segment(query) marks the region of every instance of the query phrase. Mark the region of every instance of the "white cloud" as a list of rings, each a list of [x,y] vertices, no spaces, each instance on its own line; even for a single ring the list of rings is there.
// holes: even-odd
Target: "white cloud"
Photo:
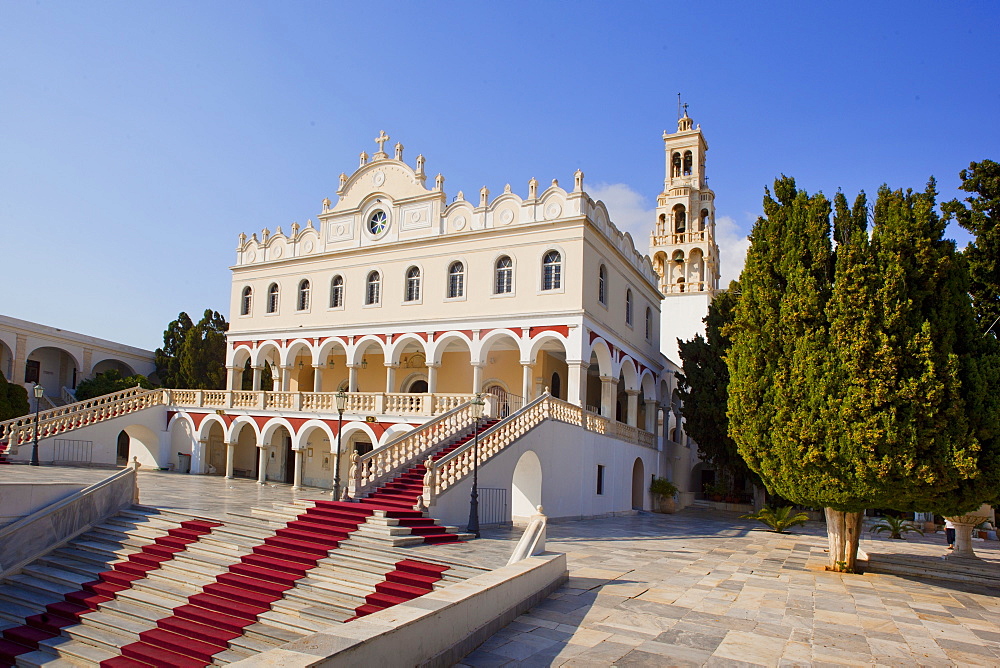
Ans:
[[[655,223],[655,206],[650,206],[645,197],[626,184],[620,183],[612,184],[598,183],[594,185],[586,184],[586,191],[593,199],[603,201],[608,210],[612,221],[621,231],[630,233],[638,251],[643,254],[649,254],[649,239]]]
[[[638,251],[644,254],[649,254],[649,238],[655,224],[655,207],[641,194],[626,184],[620,183],[611,184],[599,183],[593,185],[588,184],[586,189],[592,198],[604,201],[612,220],[620,230],[631,234]],[[720,287],[726,288],[730,281],[737,279],[742,271],[749,242],[746,231],[740,228],[734,219],[728,216],[719,216],[716,220],[716,240],[720,250],[721,279]]]
[[[750,242],[746,231],[740,228],[734,219],[728,216],[716,216],[716,242],[720,250],[720,267],[721,273],[720,288],[728,287],[729,282],[738,278],[744,266],[746,255]]]

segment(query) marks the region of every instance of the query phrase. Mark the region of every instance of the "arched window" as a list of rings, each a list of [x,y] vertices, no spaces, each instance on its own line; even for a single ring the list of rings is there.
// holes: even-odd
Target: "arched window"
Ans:
[[[626,296],[626,310],[625,314],[626,318],[626,324],[631,326],[633,322],[633,302],[632,293],[631,289],[627,289]]]
[[[415,266],[408,268],[406,274],[405,301],[411,302],[420,300],[420,269]]]
[[[680,249],[674,251],[672,258],[675,263],[684,263],[684,251]]]
[[[464,277],[465,275],[463,262],[455,261],[449,266],[448,275],[448,289],[447,294],[448,298],[456,298],[464,296]]]
[[[599,268],[599,278],[598,295],[600,303],[607,305],[607,270],[605,265],[601,264]]]
[[[344,305],[344,280],[342,276],[338,275],[331,280],[330,307],[333,308],[342,308]]]
[[[551,379],[550,390],[550,394],[557,399],[562,398],[561,393],[561,378],[557,372],[553,372]]]
[[[300,282],[298,289],[297,310],[301,311],[308,310],[310,305],[310,284],[309,280],[305,279]]]
[[[366,293],[365,304],[369,305],[380,304],[380,293],[381,279],[378,271],[371,271],[368,275],[366,285]]]
[[[543,255],[543,273],[542,290],[548,290],[560,289],[561,285],[561,256],[559,252],[552,250]]]
[[[652,313],[651,308],[647,307],[645,313],[645,338],[649,341],[652,337]]]
[[[680,153],[675,152],[672,156],[672,176],[677,177],[681,176],[681,157]]]
[[[267,313],[276,313],[278,309],[279,288],[276,283],[272,283],[269,287],[268,292]]]
[[[510,256],[502,256],[495,262],[495,294],[503,294],[512,293],[513,289],[513,264]]]
[[[707,227],[709,223],[709,213],[707,209],[702,209],[701,213],[701,217],[699,231],[704,231]]]
[[[693,160],[691,151],[686,151],[684,155],[683,175],[687,176],[692,174],[693,164]]]
[[[685,292],[684,278],[680,276],[677,280],[677,281],[679,292]]]
[[[241,315],[249,315],[251,311],[252,301],[252,291],[251,287],[247,286],[242,290],[242,294],[240,312]]]

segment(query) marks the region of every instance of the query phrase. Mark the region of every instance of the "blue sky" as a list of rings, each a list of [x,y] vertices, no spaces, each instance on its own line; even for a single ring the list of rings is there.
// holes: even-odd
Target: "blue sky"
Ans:
[[[507,182],[523,197],[528,179],[570,181],[577,167],[586,172],[586,190],[607,200],[614,219],[644,247],[663,176],[662,130],[675,130],[678,91],[710,143],[707,168],[723,235],[724,277],[738,271],[743,238],[760,211],[763,188],[784,172],[809,191],[875,192],[879,185],[920,188],[934,175],[944,200],[957,196],[958,172],[972,160],[1000,159],[1000,59],[996,54],[1000,3],[690,3],[597,3],[61,2],[0,2],[0,313],[153,349],[162,343],[162,330],[179,311],[228,310],[229,270],[238,234],[314,219],[325,196],[334,197],[339,172],[351,172],[380,129],[405,145],[408,162],[423,152],[428,174],[444,173],[448,195],[487,186],[496,194]]]

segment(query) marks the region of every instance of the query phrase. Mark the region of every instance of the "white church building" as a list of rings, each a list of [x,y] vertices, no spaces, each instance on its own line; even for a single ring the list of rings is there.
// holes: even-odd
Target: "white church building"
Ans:
[[[697,333],[720,280],[713,194],[705,179],[706,140],[685,112],[675,133],[663,133],[666,175],[651,229],[651,258],[637,251],[632,237],[616,228],[604,204],[588,195],[580,170],[567,185],[530,180],[521,195],[508,184],[502,192],[446,195],[444,176],[427,177],[423,154],[408,163],[402,145],[380,132],[374,154],[361,153],[354,173],[340,175],[335,199],[324,198],[314,221],[239,235],[232,278],[225,390],[133,390],[104,401],[43,414],[43,440],[92,438],[97,463],[115,464],[124,454],[146,465],[331,489],[337,479],[348,496],[359,499],[418,463],[426,465],[420,506],[445,523],[465,523],[475,454],[486,522],[519,521],[541,504],[551,518],[590,517],[650,508],[650,478],[664,475],[679,484],[682,504],[693,499],[689,473],[698,461],[696,447],[685,436],[676,393],[676,339]],[[12,458],[24,458],[27,425],[0,423],[0,442],[8,441]],[[476,439],[444,451],[474,430],[473,399],[484,396],[487,414]]]

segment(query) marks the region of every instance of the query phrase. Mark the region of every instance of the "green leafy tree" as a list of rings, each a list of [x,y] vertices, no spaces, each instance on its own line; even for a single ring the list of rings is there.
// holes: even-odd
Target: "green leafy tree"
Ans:
[[[0,421],[12,419],[28,414],[30,411],[30,406],[26,389],[22,386],[14,383],[9,383],[4,376],[0,373]]]
[[[706,327],[705,337],[699,334],[689,341],[678,340],[679,354],[682,362],[683,374],[678,374],[678,393],[682,401],[681,412],[685,419],[685,431],[697,442],[700,458],[728,479],[745,478],[758,485],[759,479],[747,466],[729,433],[729,423],[727,412],[729,373],[725,358],[731,344],[728,331],[740,293],[739,283],[735,281],[730,284],[728,291],[718,294],[711,304],[704,320]]]
[[[228,324],[222,315],[209,309],[205,311],[201,320],[195,325],[186,313],[181,312],[176,320],[171,322],[164,334],[164,347],[155,351],[157,373],[165,387],[195,389],[223,389],[226,381],[225,359]]]
[[[942,207],[949,219],[953,216],[960,226],[974,234],[975,238],[963,253],[968,262],[970,281],[970,291],[982,331],[990,331],[994,338],[1000,338],[1000,261],[1000,164],[990,160],[970,163],[969,169],[960,171],[961,189],[972,194],[964,201],[968,204],[955,200],[944,203]]]
[[[249,359],[245,364],[241,382],[241,389],[245,391],[249,391],[253,390],[253,370]],[[261,379],[260,386],[263,391],[270,391],[273,386],[273,378],[270,365],[265,363],[261,371]]]
[[[830,569],[853,571],[864,507],[882,507],[956,514],[995,498],[1000,488],[996,399],[986,396],[990,384],[1000,381],[996,358],[986,353],[973,316],[964,265],[952,242],[943,239],[944,223],[936,213],[934,184],[921,193],[880,189],[869,237],[866,200],[862,194],[851,208],[839,193],[834,208],[822,194],[810,195],[797,189],[793,179],[782,177],[764,200],[765,215],[754,226],[732,332],[729,408],[732,435],[750,468],[758,472],[770,491],[801,505],[825,507],[830,545]]]
[[[148,389],[152,389],[153,385],[144,375],[137,374],[123,378],[117,369],[111,369],[97,375],[93,378],[81,381],[74,392],[78,401],[83,401],[91,398],[125,390],[138,386]]]

